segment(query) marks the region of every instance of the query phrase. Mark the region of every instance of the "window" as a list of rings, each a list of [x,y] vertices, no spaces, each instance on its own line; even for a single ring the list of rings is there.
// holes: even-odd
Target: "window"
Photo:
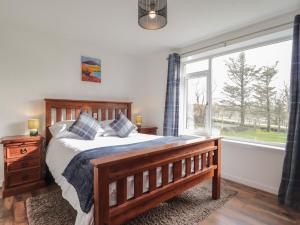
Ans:
[[[205,76],[196,77],[188,79],[187,84],[187,112],[186,123],[187,129],[201,129],[205,128],[206,123],[205,122],[206,118],[207,96],[207,77]]]
[[[210,82],[208,81],[209,77],[209,60],[201,60],[203,61],[192,62],[186,65],[184,69],[186,74],[185,79],[185,91],[186,89],[185,98],[185,122],[184,120],[185,127],[185,131],[190,132],[196,132],[205,133],[208,129],[209,112],[208,97],[210,92],[209,87]]]
[[[288,122],[288,112],[289,84],[291,65],[292,41],[288,40],[244,50],[208,57],[204,60],[183,63],[183,75],[185,83],[184,88],[185,97],[184,128],[187,131],[199,134],[211,134],[220,135],[226,138],[245,141],[265,143],[275,145],[284,145],[286,141],[286,137]]]

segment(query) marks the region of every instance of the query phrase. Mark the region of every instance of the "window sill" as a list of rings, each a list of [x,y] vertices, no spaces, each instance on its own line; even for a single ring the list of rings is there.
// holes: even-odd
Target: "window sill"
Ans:
[[[251,146],[261,148],[268,150],[276,151],[285,152],[285,147],[283,147],[271,145],[259,143],[250,142],[234,140],[230,139],[223,138],[222,141],[223,142],[227,143],[231,143],[241,145]]]

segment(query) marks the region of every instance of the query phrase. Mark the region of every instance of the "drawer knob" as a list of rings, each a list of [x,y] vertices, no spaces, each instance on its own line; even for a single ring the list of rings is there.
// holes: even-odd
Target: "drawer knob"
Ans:
[[[21,154],[23,154],[27,153],[27,148],[21,148],[21,152],[20,150]]]

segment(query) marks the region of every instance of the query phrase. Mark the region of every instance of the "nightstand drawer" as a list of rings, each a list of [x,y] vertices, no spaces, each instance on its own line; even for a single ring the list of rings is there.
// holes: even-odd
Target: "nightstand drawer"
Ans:
[[[8,187],[10,187],[18,185],[35,181],[40,179],[40,168],[35,168],[33,169],[25,170],[21,172],[8,174],[7,179],[7,183]]]
[[[31,158],[38,157],[39,155],[39,146],[37,145],[23,145],[21,146],[16,147],[12,146],[8,146],[6,149],[7,158],[9,159],[13,158],[17,158],[24,157]]]
[[[15,161],[11,161],[7,162],[7,172],[9,173],[17,170],[24,169],[32,167],[39,167],[40,165],[40,159],[38,158],[34,159],[25,160]]]
[[[139,133],[154,135],[158,134],[157,133],[157,127],[139,127],[138,130]]]
[[[150,128],[152,129],[148,129],[143,132],[146,134],[151,134],[156,135],[157,133],[157,129],[155,128]]]

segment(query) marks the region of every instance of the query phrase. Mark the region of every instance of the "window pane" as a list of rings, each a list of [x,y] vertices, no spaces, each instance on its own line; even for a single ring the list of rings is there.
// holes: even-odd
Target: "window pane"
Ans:
[[[192,63],[186,64],[186,74],[197,72],[204,71],[208,70],[209,66],[209,61],[207,60],[203,60],[201,61],[194,62]]]
[[[213,99],[212,112],[212,120],[213,134],[217,134],[234,139],[282,144],[286,143],[286,137],[288,122],[288,105],[289,83],[291,64],[291,58],[292,40],[283,42],[222,56],[213,58],[212,63],[212,95]]]
[[[191,79],[188,79],[187,84],[187,107],[186,128],[189,129],[198,129],[205,128],[207,100],[207,79],[204,75],[204,77],[195,78]]]

